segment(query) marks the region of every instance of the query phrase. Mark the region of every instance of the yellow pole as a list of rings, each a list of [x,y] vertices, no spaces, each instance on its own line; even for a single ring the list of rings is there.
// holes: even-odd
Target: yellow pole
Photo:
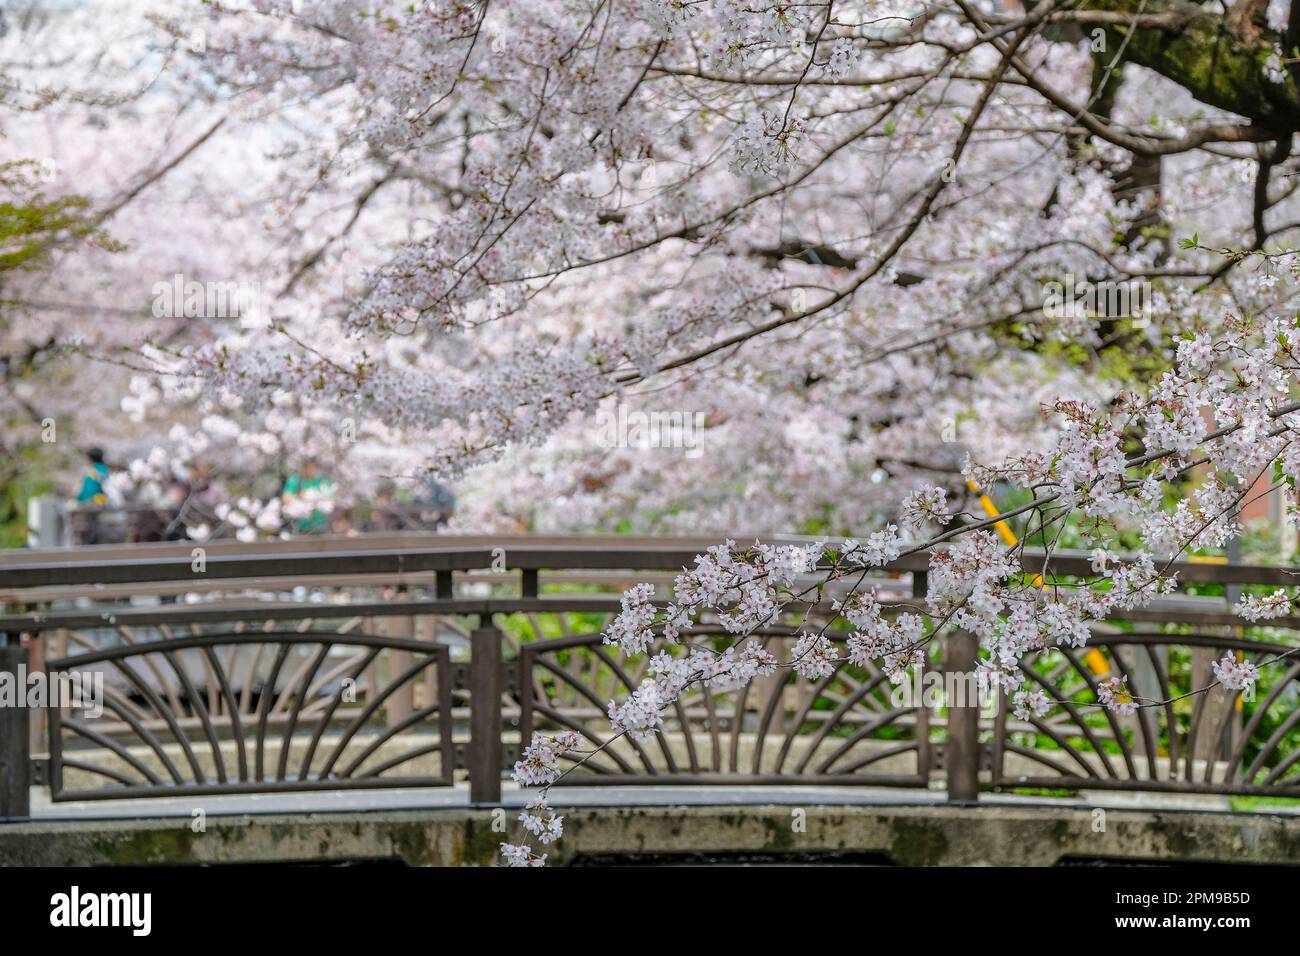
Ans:
[[[1001,514],[990,497],[982,492],[973,480],[968,480],[967,484],[971,491],[978,496],[981,505],[989,517],[996,518]],[[1005,520],[998,520],[993,526],[1008,546],[1013,547],[1018,543],[1018,539]]]

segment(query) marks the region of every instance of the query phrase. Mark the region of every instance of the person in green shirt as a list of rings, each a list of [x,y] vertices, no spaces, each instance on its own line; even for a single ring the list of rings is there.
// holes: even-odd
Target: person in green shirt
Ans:
[[[301,475],[294,473],[286,480],[282,495],[282,505],[301,512],[301,503],[312,499],[312,508],[304,514],[299,514],[293,525],[295,531],[302,533],[318,533],[328,529],[328,519],[325,511],[315,506],[315,502],[332,497],[333,481],[321,473],[315,460],[308,460],[303,466]]]

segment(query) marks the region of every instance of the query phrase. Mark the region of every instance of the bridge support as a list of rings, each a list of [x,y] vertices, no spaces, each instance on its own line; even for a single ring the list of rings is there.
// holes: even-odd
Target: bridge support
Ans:
[[[14,682],[16,698],[11,704],[0,703],[0,818],[20,819],[30,817],[31,754],[30,749],[30,714],[25,696],[27,688],[19,682],[19,675],[26,672],[28,652],[21,644],[18,633],[0,634],[0,674],[9,675]]]
[[[980,762],[979,723],[980,703],[977,693],[972,701],[970,692],[961,699],[947,701],[947,740],[945,754],[948,800],[958,802],[976,802],[979,795],[979,766]],[[948,636],[945,651],[945,673],[951,677],[945,680],[946,688],[973,688],[975,682],[968,678],[975,673],[978,659],[978,642],[975,634],[958,630]]]
[[[491,616],[485,616],[480,627],[471,633],[471,656],[469,680],[470,702],[470,738],[467,756],[471,803],[497,805],[501,800],[502,744],[502,632],[491,624]]]
[[[396,689],[387,702],[386,712],[388,727],[398,726],[408,719],[415,710],[415,681],[407,681],[404,685]],[[400,616],[384,618],[384,633],[389,637],[411,638],[415,636],[415,621],[414,617]],[[414,655],[409,651],[391,649],[387,652],[389,676],[390,680],[407,670],[414,662]]]

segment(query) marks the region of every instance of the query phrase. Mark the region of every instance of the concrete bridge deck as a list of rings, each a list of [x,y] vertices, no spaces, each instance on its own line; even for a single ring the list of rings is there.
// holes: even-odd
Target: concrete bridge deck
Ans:
[[[549,848],[551,862],[565,864],[734,862],[787,864],[806,862],[887,865],[1062,865],[1105,862],[1293,864],[1300,860],[1300,809],[1233,813],[1225,797],[1100,792],[1059,799],[985,793],[978,806],[951,804],[942,793],[891,788],[654,786],[623,788],[573,786],[553,791],[552,803],[566,815],[565,839]],[[518,838],[517,812],[535,791],[506,786],[499,806],[472,806],[466,785],[445,788],[235,795],[51,803],[46,796],[34,801],[31,820],[0,826],[0,865],[254,864],[296,862],[327,864],[387,862],[410,865],[490,865],[496,861],[498,843]]]
[[[1109,863],[1193,864],[1197,863],[1294,864],[1300,860],[1300,812],[1236,812],[1184,806],[1124,807],[1078,799],[1046,801],[1024,797],[990,795],[978,805],[957,806],[923,793],[826,791],[820,788],[744,788],[733,793],[710,788],[654,787],[625,790],[568,788],[552,800],[566,815],[565,839],[545,849],[558,864],[831,863],[886,865],[1057,865]],[[96,802],[94,806],[42,806],[31,820],[0,826],[0,865],[191,865],[385,862],[410,865],[492,865],[500,842],[519,838],[515,809],[526,800],[526,791],[503,792],[501,807],[471,807],[463,787],[439,792],[228,796],[205,799]],[[203,809],[202,825],[195,824],[195,809]]]

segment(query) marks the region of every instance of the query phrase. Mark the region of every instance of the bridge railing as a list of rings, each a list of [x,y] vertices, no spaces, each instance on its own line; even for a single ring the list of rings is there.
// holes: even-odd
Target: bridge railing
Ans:
[[[46,786],[53,801],[321,789],[446,786],[465,779],[476,804],[499,802],[503,773],[533,733],[573,729],[595,750],[568,780],[586,785],[714,783],[917,787],[943,790],[951,800],[974,801],[982,789],[1114,789],[1300,797],[1300,664],[1279,663],[1248,702],[1221,690],[1193,693],[1208,682],[1209,663],[1227,653],[1262,662],[1287,652],[1297,621],[1288,618],[1246,631],[1221,598],[1181,594],[1100,627],[1087,648],[1056,650],[1024,664],[1025,680],[1059,702],[1043,718],[1017,719],[1004,698],[974,699],[960,692],[981,653],[970,635],[952,635],[911,681],[897,686],[874,668],[843,664],[821,682],[784,672],[737,690],[694,688],[672,707],[662,733],[650,740],[611,739],[607,702],[634,690],[645,676],[646,658],[628,661],[603,645],[600,636],[626,585],[650,579],[666,599],[673,574],[712,542],[706,539],[485,538],[398,535],[252,546],[212,543],[16,553],[0,556],[0,674],[41,674],[48,692],[44,706],[0,706],[0,818],[26,818],[31,785]],[[1291,584],[1292,568],[1187,563],[1175,567],[1181,582],[1197,585]],[[1120,718],[1095,706],[1097,683],[1109,674],[1125,674],[1137,694],[1171,703]],[[874,583],[900,603],[923,593],[926,557],[915,554],[879,571]],[[1090,576],[1088,556],[1057,553],[1049,574]],[[773,649],[784,649],[798,634],[789,620],[756,636]],[[694,636],[723,648],[732,638],[707,619]],[[829,615],[833,589],[810,615]],[[1026,554],[1026,566],[1042,572],[1042,555]]]

